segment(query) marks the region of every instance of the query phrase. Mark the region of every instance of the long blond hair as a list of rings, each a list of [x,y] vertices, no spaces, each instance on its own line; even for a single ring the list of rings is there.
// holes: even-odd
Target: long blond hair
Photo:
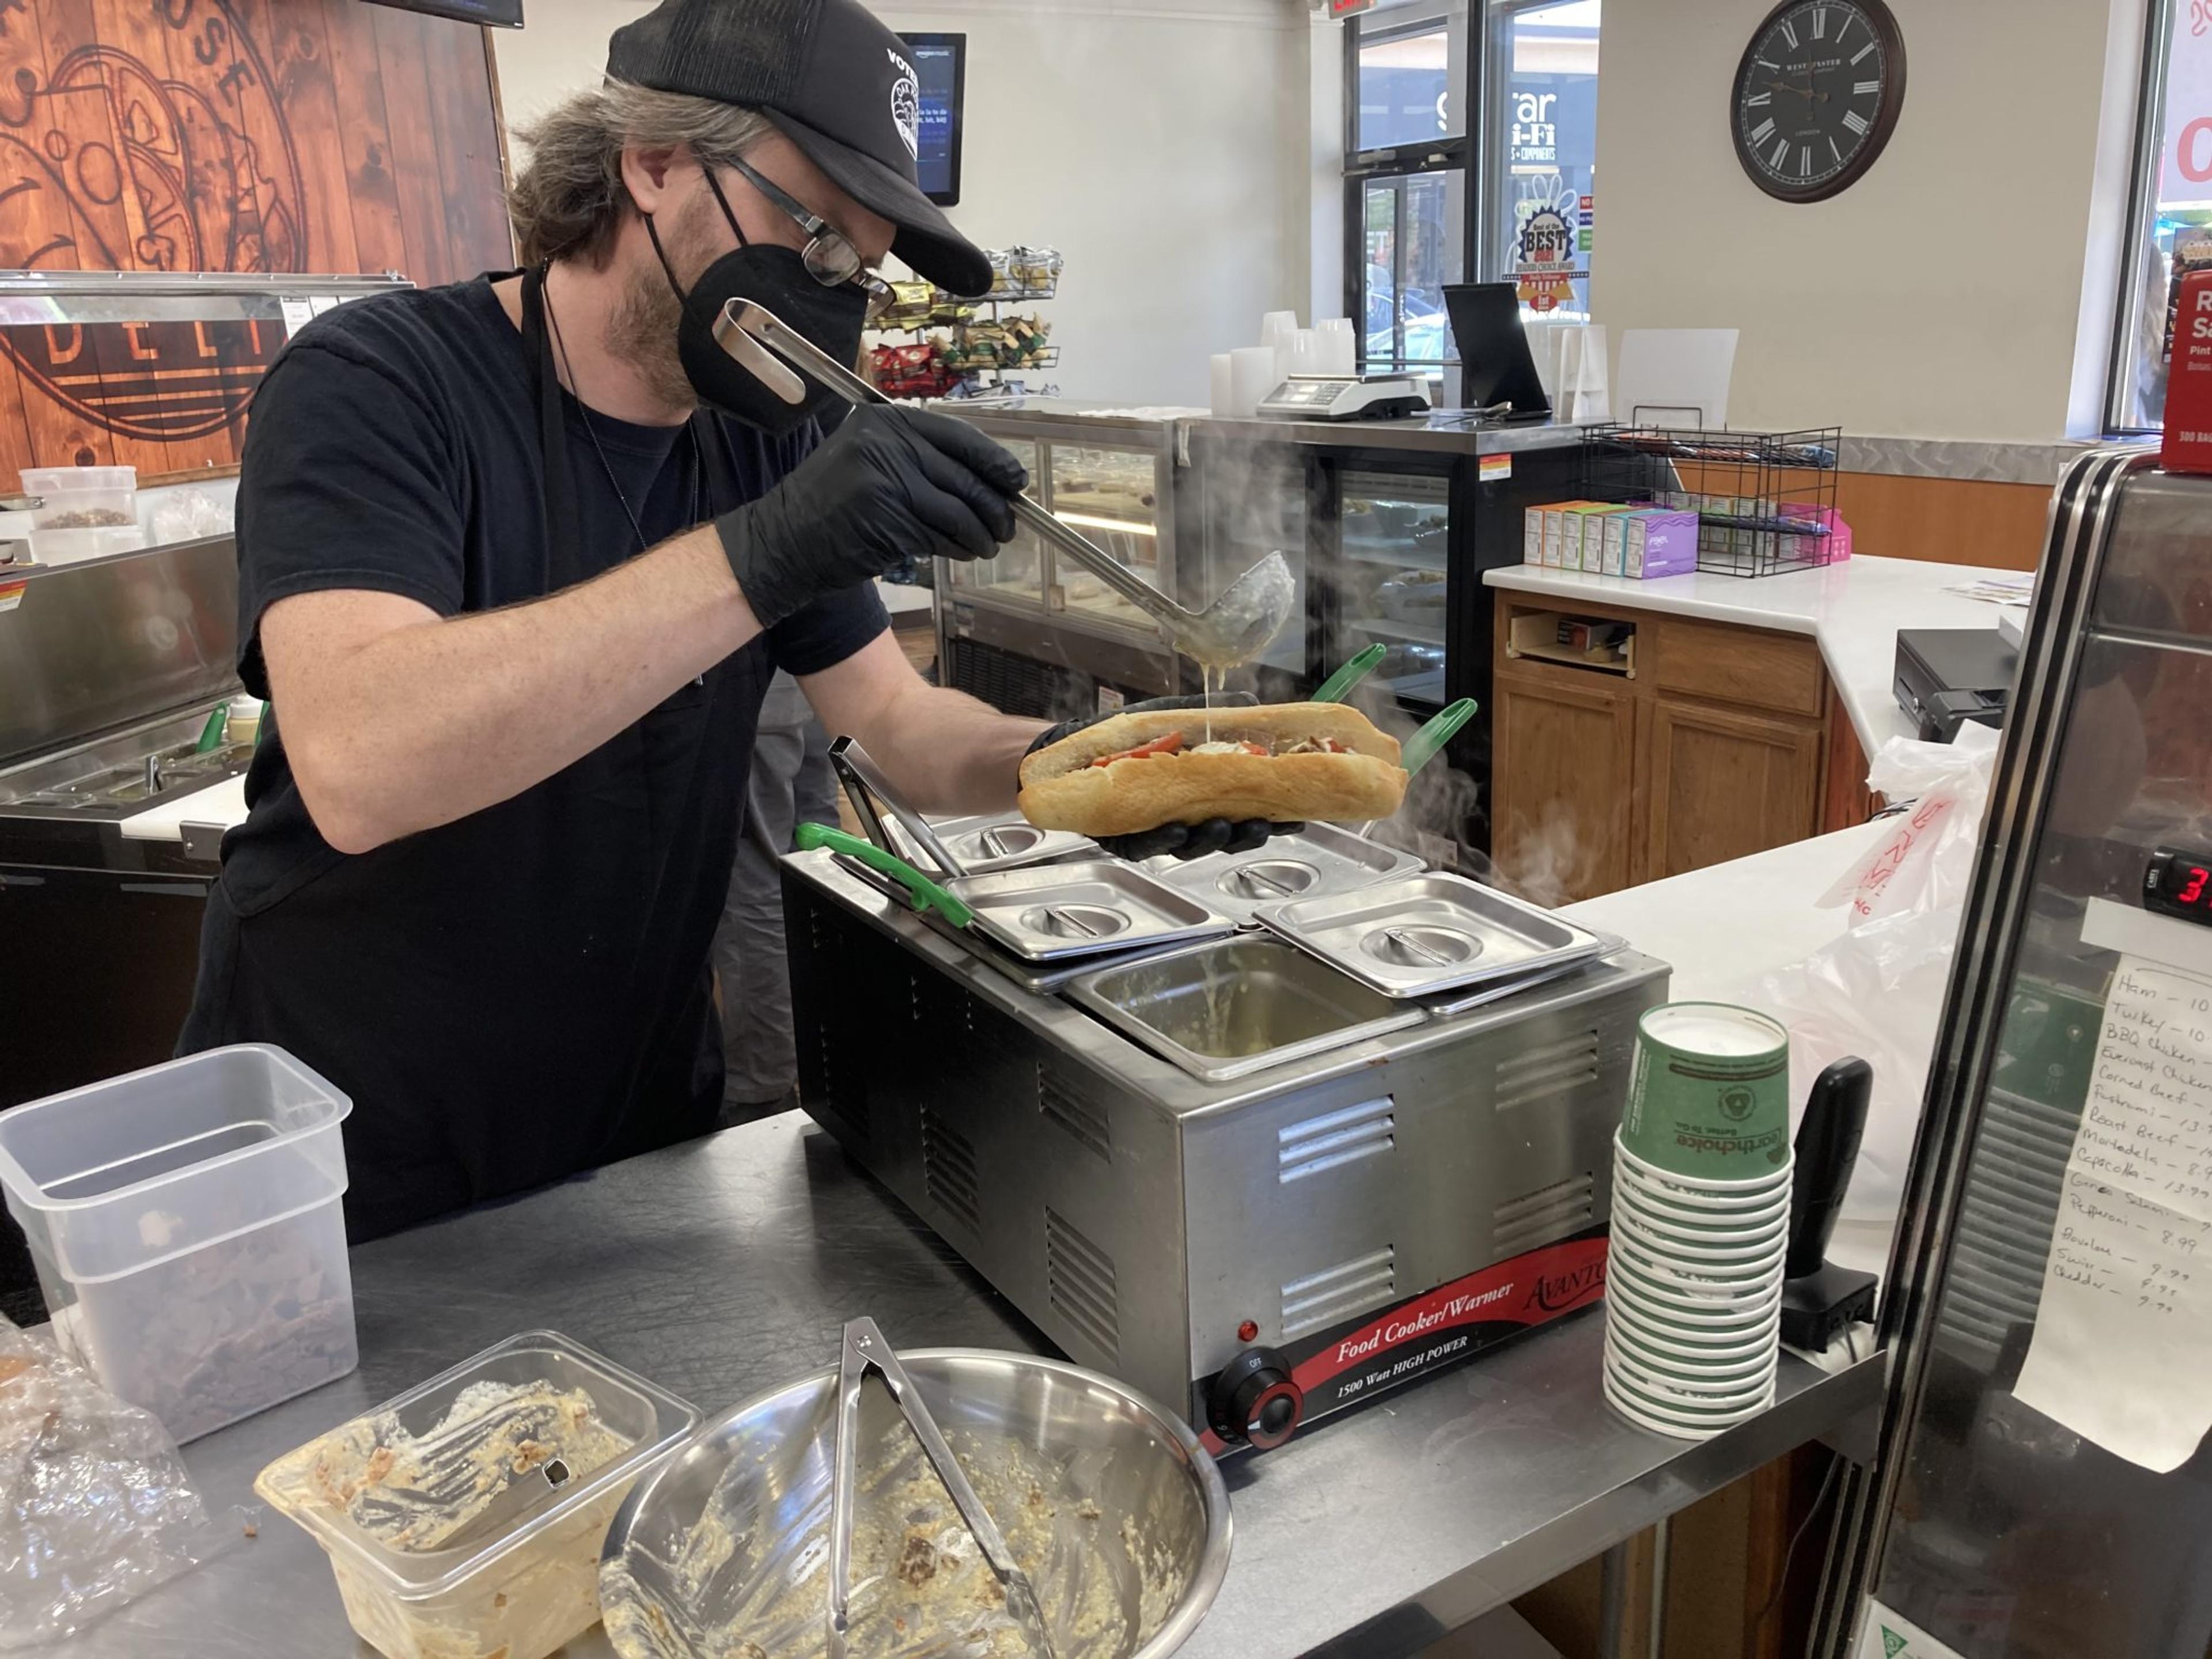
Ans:
[[[776,131],[765,116],[750,108],[611,80],[573,96],[517,131],[531,155],[508,194],[508,209],[520,257],[526,265],[553,258],[576,258],[603,269],[623,217],[634,210],[622,179],[622,153],[628,148],[687,149],[704,165],[724,166],[744,155]]]

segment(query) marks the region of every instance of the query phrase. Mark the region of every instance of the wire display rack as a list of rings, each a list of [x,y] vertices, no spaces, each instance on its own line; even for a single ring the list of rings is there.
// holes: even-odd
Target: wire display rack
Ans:
[[[968,300],[923,283],[893,284],[896,303],[875,326],[871,362],[878,385],[892,397],[989,398],[1031,390],[1012,377],[1058,366],[1059,347],[1048,343],[1051,324],[1034,315],[1008,312],[1007,307],[1054,299],[1063,259],[1055,249],[1018,247],[989,252],[994,280],[988,294]],[[1050,396],[1057,387],[1035,389]]]
[[[1841,428],[1826,428],[1781,433],[1755,433],[1607,425],[1588,428],[1583,491],[1587,501],[1648,506],[1698,514],[1698,571],[1745,577],[1764,576],[1810,568],[1828,563],[1840,542],[1837,495]]]

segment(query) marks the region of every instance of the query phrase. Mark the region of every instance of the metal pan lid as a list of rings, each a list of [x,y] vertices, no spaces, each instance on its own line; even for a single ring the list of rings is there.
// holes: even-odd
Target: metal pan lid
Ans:
[[[1261,906],[1322,898],[1354,890],[1422,870],[1421,861],[1413,855],[1361,838],[1334,825],[1314,823],[1297,834],[1275,836],[1254,851],[1180,860],[1169,857],[1149,860],[1141,866],[1146,873],[1241,922],[1251,922]]]
[[[947,886],[973,913],[973,926],[1024,961],[1048,962],[1225,933],[1233,929],[1233,921],[1189,895],[1164,885],[1123,860],[1103,857],[957,878]]]
[[[1425,997],[1487,982],[1523,978],[1600,952],[1601,938],[1537,908],[1463,878],[1440,872],[1426,872],[1322,899],[1261,907],[1255,919],[1290,941],[1388,997]]]

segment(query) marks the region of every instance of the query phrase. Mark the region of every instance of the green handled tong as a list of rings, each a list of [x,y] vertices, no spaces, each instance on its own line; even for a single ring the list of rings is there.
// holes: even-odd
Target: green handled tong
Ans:
[[[908,891],[915,912],[935,909],[951,926],[965,929],[971,923],[974,913],[958,897],[926,876],[909,863],[868,841],[841,830],[814,823],[799,824],[794,836],[795,847],[803,851],[826,848],[857,860],[901,883]]]
[[[1377,641],[1361,650],[1324,681],[1310,700],[1315,702],[1342,702],[1356,687],[1368,677],[1388,654],[1389,646]]]

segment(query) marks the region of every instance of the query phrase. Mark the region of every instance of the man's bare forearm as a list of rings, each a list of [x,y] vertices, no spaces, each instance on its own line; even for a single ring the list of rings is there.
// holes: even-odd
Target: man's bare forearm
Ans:
[[[850,735],[860,742],[908,805],[933,814],[1003,811],[1015,802],[1019,763],[1046,721],[1003,714],[966,694],[927,685],[908,662],[892,634],[887,631],[830,670],[802,678],[800,684],[831,733]]]
[[[896,718],[899,731],[879,754],[871,750],[894,784],[917,810],[932,813],[981,813],[1004,811],[1014,805],[1020,762],[1047,721],[1005,714],[963,692],[925,685],[902,703]]]
[[[536,602],[446,619],[412,602],[379,593],[313,592],[278,602],[262,620],[262,638],[278,719],[303,796],[324,836],[343,850],[356,852],[459,818],[520,793],[598,747],[754,636],[760,628],[738,589],[714,527],[703,526],[593,580]]]

